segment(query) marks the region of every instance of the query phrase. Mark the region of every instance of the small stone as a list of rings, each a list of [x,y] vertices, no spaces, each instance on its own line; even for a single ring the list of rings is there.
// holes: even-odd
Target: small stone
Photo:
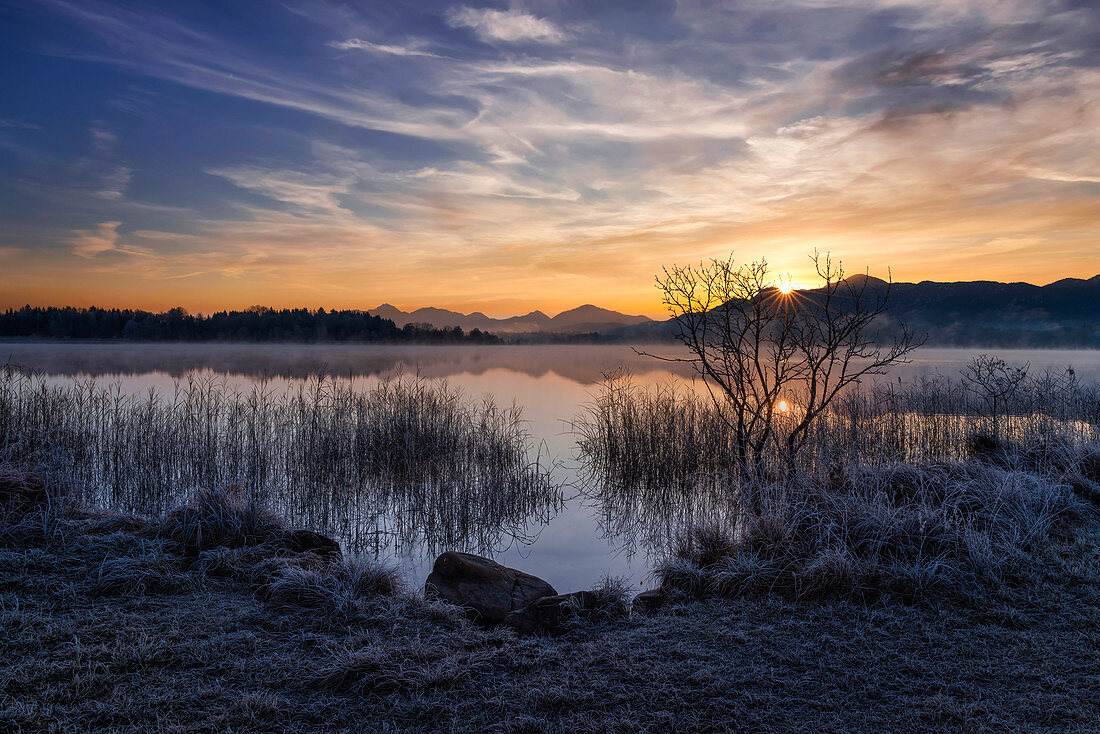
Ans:
[[[510,627],[520,634],[533,634],[537,632],[555,632],[560,630],[568,619],[574,614],[592,609],[598,600],[597,593],[590,591],[579,591],[571,593],[544,597],[521,609],[510,613],[503,621],[504,625]]]

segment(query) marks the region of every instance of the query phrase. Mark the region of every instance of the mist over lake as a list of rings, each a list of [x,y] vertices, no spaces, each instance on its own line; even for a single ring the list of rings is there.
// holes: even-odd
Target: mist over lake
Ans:
[[[52,382],[90,379],[133,396],[153,391],[167,397],[187,379],[214,380],[226,388],[247,391],[264,380],[273,391],[293,391],[321,373],[335,376],[357,389],[366,389],[395,374],[417,375],[432,383],[445,382],[471,400],[492,396],[498,405],[517,404],[534,449],[542,462],[553,466],[551,475],[561,491],[562,503],[548,503],[502,527],[478,527],[459,536],[464,549],[487,554],[508,565],[524,568],[564,590],[588,588],[605,574],[629,577],[636,586],[644,583],[655,556],[666,549],[653,546],[653,537],[669,537],[669,533],[633,532],[622,524],[619,507],[609,506],[585,474],[572,423],[593,400],[605,375],[627,369],[643,387],[675,383],[690,388],[691,370],[686,365],[661,362],[635,352],[635,348],[662,354],[678,354],[671,346],[425,346],[52,343],[5,343],[2,348],[7,363],[48,374]],[[429,527],[420,528],[426,535],[404,531],[401,538],[343,531],[334,518],[324,528],[351,548],[396,560],[411,579],[423,578],[441,547]],[[1071,367],[1083,381],[1100,377],[1100,352],[1079,350],[992,350],[1011,364],[1029,363],[1033,371]],[[922,348],[905,364],[874,380],[910,380],[934,374],[957,378],[959,369],[982,350]],[[631,520],[653,523],[674,533],[685,515],[672,516],[667,507],[641,508]],[[275,509],[309,524],[330,513],[289,506]],[[414,511],[406,520],[419,521]]]

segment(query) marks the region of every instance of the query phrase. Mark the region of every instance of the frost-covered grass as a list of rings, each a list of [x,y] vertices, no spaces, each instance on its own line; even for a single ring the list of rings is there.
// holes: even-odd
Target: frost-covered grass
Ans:
[[[53,494],[48,483],[26,477],[0,485],[0,729],[15,731],[224,731],[565,732],[764,731],[1095,731],[1100,720],[1094,651],[1100,648],[1100,533],[1094,521],[1071,530],[1055,523],[1031,551],[1028,573],[988,591],[980,604],[871,604],[825,595],[813,603],[793,602],[776,594],[672,603],[655,617],[594,616],[556,636],[519,637],[507,629],[486,630],[469,623],[455,606],[427,601],[372,563],[291,552],[260,536],[231,548],[216,544],[190,556],[164,529],[165,518],[126,517],[70,506]],[[735,547],[720,534],[696,539],[691,551],[719,563]],[[937,484],[920,485],[906,472],[907,482],[877,480],[876,491],[935,492]],[[609,584],[606,602],[621,610],[623,590]],[[248,509],[227,499],[222,518]]]
[[[666,550],[657,575],[666,593],[697,599],[777,596],[797,602],[839,598],[868,603],[886,599],[911,603],[946,599],[977,604],[994,588],[1023,580],[1033,571],[1035,555],[1054,533],[1078,526],[1100,503],[1100,446],[1097,427],[1098,385],[1081,384],[1071,373],[1042,375],[997,403],[994,412],[962,382],[939,379],[853,390],[811,425],[812,440],[786,463],[778,446],[748,475],[736,468],[732,428],[723,419],[721,402],[675,384],[642,389],[623,377],[611,378],[577,424],[579,448],[588,468],[588,497],[600,506],[610,535],[635,535],[641,543]]]
[[[760,512],[741,516],[730,524],[700,526],[684,534],[668,560],[658,569],[663,588],[697,598],[778,595],[786,599],[808,601],[840,597],[869,603],[884,596],[908,603],[947,597],[965,603],[980,603],[994,587],[1025,582],[1036,569],[1036,556],[1056,532],[1079,526],[1095,508],[1064,478],[1017,468],[972,461],[877,467],[850,467],[834,474],[824,488],[796,482],[758,489]],[[1100,476],[1089,478],[1079,472],[1073,481],[1094,486]]]

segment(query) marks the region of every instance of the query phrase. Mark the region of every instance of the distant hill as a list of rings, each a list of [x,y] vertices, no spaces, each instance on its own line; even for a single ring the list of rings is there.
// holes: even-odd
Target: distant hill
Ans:
[[[889,323],[903,322],[919,333],[927,333],[930,345],[956,346],[1075,347],[1100,348],[1100,274],[1089,279],[1067,278],[1042,286],[1025,283],[1002,283],[993,281],[893,283],[890,292]],[[622,327],[601,333],[606,339],[617,341],[662,341],[674,338],[676,330],[674,323],[663,321]],[[884,288],[888,283],[880,279],[858,275],[850,278],[858,283],[867,280],[869,288]],[[813,289],[805,294],[812,297]]]
[[[498,319],[489,317],[480,312],[467,314],[431,307],[420,308],[410,312],[404,312],[389,304],[383,304],[368,312],[373,315],[392,320],[399,326],[409,323],[427,323],[437,328],[461,327],[465,331],[476,329],[501,334],[553,333],[557,334],[603,332],[630,325],[649,323],[650,319],[644,316],[632,316],[588,304],[565,311],[551,318],[541,311],[536,310],[524,315]]]
[[[1066,278],[1044,286],[1021,283],[1005,283],[985,281],[941,283],[929,281],[894,284],[891,291],[891,316],[904,321],[945,325],[963,323],[999,329],[1016,329],[1043,330],[1067,327],[1095,326],[1100,309],[1100,274],[1089,279]]]

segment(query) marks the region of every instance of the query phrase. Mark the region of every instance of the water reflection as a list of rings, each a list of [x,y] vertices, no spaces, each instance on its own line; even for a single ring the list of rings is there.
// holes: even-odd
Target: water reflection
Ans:
[[[582,485],[585,505],[592,509],[599,533],[624,553],[641,555],[647,564],[664,556],[679,535],[692,527],[732,522],[737,516],[739,504],[731,489],[737,485],[726,476],[712,476],[701,473],[684,477],[679,481],[641,481],[610,470],[586,472]]]
[[[448,346],[389,345],[221,344],[25,343],[0,343],[0,359],[24,368],[59,375],[85,375],[94,377],[161,373],[178,378],[197,371],[243,376],[251,379],[270,378],[304,379],[322,373],[348,377],[384,375],[402,369],[432,378],[444,378],[461,374],[480,375],[492,370],[505,370],[539,378],[552,373],[581,384],[594,384],[609,370],[624,367],[636,373],[668,373],[668,367],[636,353],[630,346],[614,345]],[[685,367],[679,371],[686,376],[691,371]]]

